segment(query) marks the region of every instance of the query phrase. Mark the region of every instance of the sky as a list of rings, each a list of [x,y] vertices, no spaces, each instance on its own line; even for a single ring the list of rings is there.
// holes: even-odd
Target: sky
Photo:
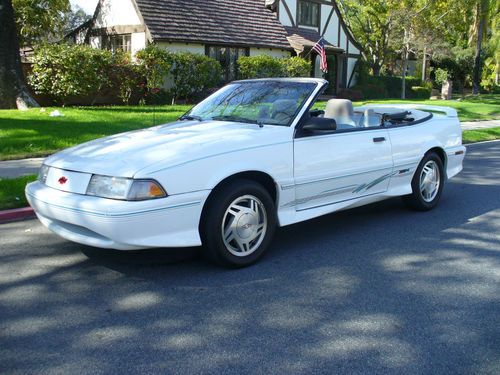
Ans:
[[[99,0],[70,0],[70,3],[73,5],[77,5],[84,9],[88,14],[93,14],[98,1]]]

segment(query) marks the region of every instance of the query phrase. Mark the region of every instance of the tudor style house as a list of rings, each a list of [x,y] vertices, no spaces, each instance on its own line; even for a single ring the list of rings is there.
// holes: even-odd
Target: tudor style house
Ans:
[[[319,56],[310,50],[320,38],[324,37],[329,71],[324,77],[330,81],[330,92],[335,93],[343,88],[350,87],[355,83],[355,67],[360,55],[360,48],[344,21],[334,0],[133,0],[100,0],[84,41],[96,48],[121,49],[133,55],[150,43],[155,43],[172,51],[186,51],[205,54],[218,60],[223,67],[226,81],[237,79],[237,59],[241,56],[250,56],[263,54],[278,57],[302,56],[311,59],[313,68],[310,75],[317,77],[324,76],[319,67]]]

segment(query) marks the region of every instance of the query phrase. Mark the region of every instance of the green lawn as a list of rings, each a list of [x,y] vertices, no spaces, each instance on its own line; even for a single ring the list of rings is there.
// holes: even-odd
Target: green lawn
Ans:
[[[24,190],[27,183],[34,181],[38,177],[35,175],[31,175],[13,179],[4,179],[0,178],[0,210],[5,210],[23,207],[29,206],[25,197]]]
[[[39,109],[33,109],[23,112],[15,110],[0,110],[0,160],[5,160],[48,155],[62,149],[97,138],[104,136],[151,126],[157,124],[173,121],[188,110],[191,106],[181,105],[174,106],[92,107],[46,108],[44,112]],[[423,104],[442,105],[453,107],[457,109],[461,121],[500,119],[500,99],[498,95],[488,95],[479,97],[466,98],[460,101],[421,101],[415,100],[409,101]],[[381,101],[358,102],[354,105],[361,105],[367,103],[401,103],[401,100],[383,100]],[[50,117],[49,115],[54,109],[58,109],[65,116],[61,117]],[[319,108],[324,107],[325,103],[317,103]]]
[[[0,110],[0,160],[16,159],[28,157],[45,156],[65,148],[94,139],[113,134],[173,121],[188,110],[191,106],[183,106],[140,107],[106,107],[56,108],[65,116],[61,117],[50,117],[49,115],[55,108],[47,108],[42,112],[38,109],[32,109],[23,112],[15,110]]]
[[[500,127],[496,127],[493,128],[474,130],[463,131],[463,143],[471,143],[476,142],[493,140],[500,139]]]

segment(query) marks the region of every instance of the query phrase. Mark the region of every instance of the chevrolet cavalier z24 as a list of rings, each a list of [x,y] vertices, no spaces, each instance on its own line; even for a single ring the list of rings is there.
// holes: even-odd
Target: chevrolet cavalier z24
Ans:
[[[299,79],[270,79],[237,81],[229,84],[194,107],[176,122],[99,139],[65,150],[47,158],[40,171],[38,181],[27,185],[26,195],[41,222],[49,229],[68,240],[95,247],[125,250],[152,248],[203,246],[203,253],[216,263],[234,267],[247,266],[259,259],[270,245],[275,229],[337,211],[397,196],[414,209],[429,210],[437,206],[446,180],[461,172],[465,149],[456,110],[450,108],[403,105],[386,106],[370,105],[354,108],[349,100],[334,99],[327,102],[325,110],[314,109],[314,104],[327,85],[327,80],[303,78]]]

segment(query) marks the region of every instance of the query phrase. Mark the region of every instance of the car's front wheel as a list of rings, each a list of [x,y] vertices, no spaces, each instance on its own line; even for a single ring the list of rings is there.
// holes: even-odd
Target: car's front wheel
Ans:
[[[240,179],[233,182],[217,190],[209,199],[200,224],[200,229],[205,249],[204,253],[208,259],[220,265],[235,267],[242,267],[250,265],[261,257],[271,242],[276,226],[276,212],[274,203],[268,191],[261,185],[253,181]]]
[[[419,165],[412,180],[412,194],[403,197],[403,199],[408,206],[416,210],[425,211],[432,209],[437,205],[441,196],[444,185],[444,169],[442,159],[434,152],[429,152],[423,159]]]

